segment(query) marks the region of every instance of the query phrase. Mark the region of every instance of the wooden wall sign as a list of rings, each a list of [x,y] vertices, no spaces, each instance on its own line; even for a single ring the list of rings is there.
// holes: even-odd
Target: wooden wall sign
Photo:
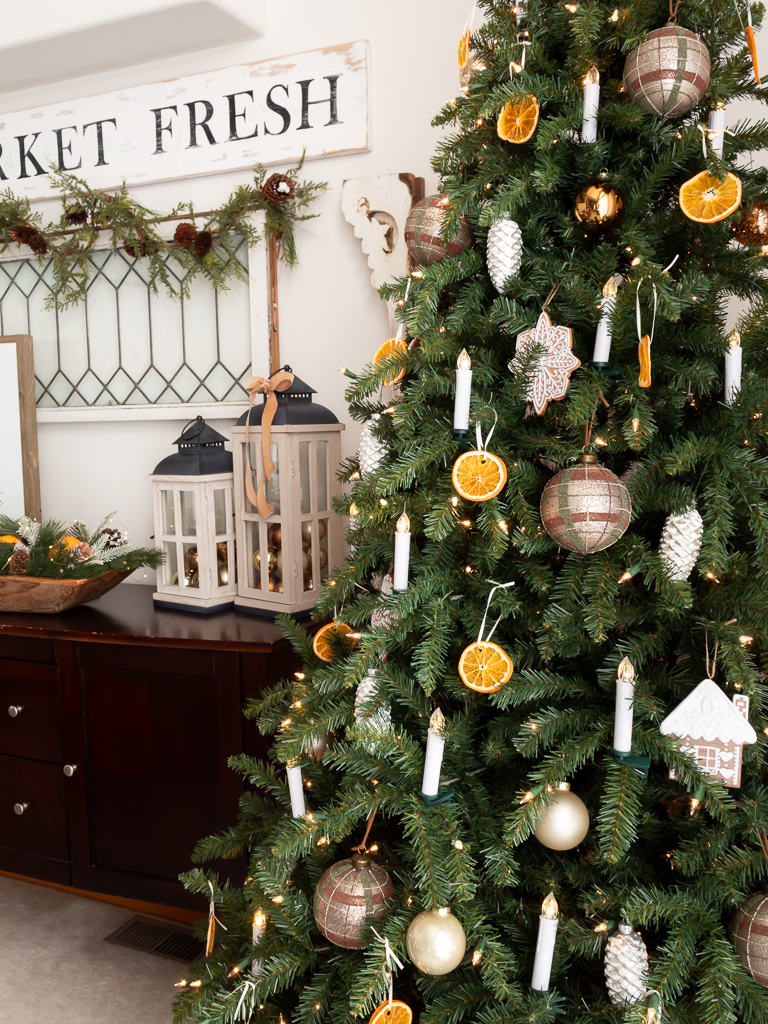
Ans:
[[[0,444],[2,448],[0,459],[0,513],[18,518],[25,514],[41,520],[41,508],[35,398],[35,385],[32,337],[28,335],[0,336]]]
[[[276,59],[266,60],[4,115],[0,121],[0,185],[34,200],[53,196],[47,173],[50,166],[79,174],[93,187],[110,188],[125,182],[130,186],[185,177],[247,169],[257,163],[270,164],[295,161],[304,151],[309,159],[369,149],[368,42],[361,40]]]

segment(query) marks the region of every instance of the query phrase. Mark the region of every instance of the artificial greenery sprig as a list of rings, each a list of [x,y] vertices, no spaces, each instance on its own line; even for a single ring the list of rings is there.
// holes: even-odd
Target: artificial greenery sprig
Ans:
[[[91,188],[86,180],[51,167],[48,173],[52,186],[61,192],[62,212],[58,220],[44,223],[41,211],[33,211],[28,199],[17,196],[9,188],[0,192],[0,253],[15,245],[26,247],[39,257],[51,259],[53,286],[46,300],[46,308],[64,309],[84,300],[93,267],[89,254],[106,234],[112,249],[123,248],[130,256],[146,260],[150,287],[156,292],[161,284],[172,297],[188,297],[191,280],[199,276],[207,278],[213,288],[227,288],[230,281],[247,279],[247,270],[233,254],[241,237],[252,247],[262,235],[252,222],[253,212],[265,211],[264,235],[280,239],[279,256],[291,267],[297,263],[295,225],[319,215],[305,211],[327,187],[327,182],[298,182],[304,158],[284,175],[268,175],[263,165],[255,165],[253,184],[238,185],[219,209],[197,212],[192,202],[181,202],[165,214],[148,209],[131,195],[125,184],[112,192]],[[163,225],[179,221],[173,240],[167,240],[160,231]],[[182,273],[172,273],[166,262],[171,251]]]

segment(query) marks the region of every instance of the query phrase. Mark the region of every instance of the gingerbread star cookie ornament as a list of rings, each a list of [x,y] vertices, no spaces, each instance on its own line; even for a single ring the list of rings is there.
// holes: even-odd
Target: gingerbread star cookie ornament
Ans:
[[[571,374],[582,364],[572,353],[572,329],[554,324],[546,311],[542,311],[535,328],[517,335],[516,356],[509,364],[509,369],[514,373],[519,373],[524,359],[533,349],[543,348],[527,393],[537,415],[543,415],[550,401],[563,399],[567,393]]]

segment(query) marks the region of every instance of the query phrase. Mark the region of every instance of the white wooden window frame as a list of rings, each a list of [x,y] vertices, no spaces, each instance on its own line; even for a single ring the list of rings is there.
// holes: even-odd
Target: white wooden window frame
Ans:
[[[150,404],[144,405],[107,405],[87,407],[37,407],[36,414],[38,423],[77,423],[155,421],[191,419],[199,415],[207,419],[238,418],[249,406],[244,402]],[[270,330],[267,245],[264,235],[265,213],[257,210],[250,219],[261,236],[257,245],[248,247],[248,287],[251,348],[251,372],[258,371],[262,375],[269,366],[270,348]],[[13,246],[0,256],[0,262],[18,261],[31,258],[28,250]],[[159,232],[166,241],[171,239],[178,222],[169,222],[159,226]],[[104,243],[98,242],[93,251],[106,251],[113,247],[107,243],[108,235],[103,233]],[[205,279],[199,278],[198,287],[210,287]]]

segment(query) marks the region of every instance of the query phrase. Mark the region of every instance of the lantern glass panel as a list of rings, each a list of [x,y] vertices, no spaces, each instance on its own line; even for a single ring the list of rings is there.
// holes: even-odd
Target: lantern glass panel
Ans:
[[[216,543],[217,565],[217,576],[216,585],[220,587],[228,585],[230,580],[229,565],[229,543],[226,541],[220,541]]]
[[[163,490],[161,493],[161,503],[163,519],[163,533],[171,535],[175,534],[175,524],[174,511],[173,490]]]
[[[198,553],[197,544],[183,544],[184,570],[184,575],[183,586],[190,588],[199,588]]]
[[[299,465],[300,471],[299,475],[300,485],[300,508],[302,513],[308,513],[312,511],[311,504],[310,461],[309,449],[311,443],[307,441],[303,441],[299,443]]]
[[[302,549],[304,592],[314,590],[313,577],[313,557],[314,524],[310,521],[302,524],[303,551]]]
[[[280,472],[278,444],[275,442],[270,443],[270,454],[275,467],[274,471],[266,485],[265,490],[267,500],[273,508],[275,513],[280,513]],[[254,485],[258,487],[258,478]]]
[[[319,540],[318,551],[321,582],[324,582],[328,574],[328,548],[330,525],[330,520],[326,519],[319,519],[318,524]]]
[[[317,480],[317,511],[328,511],[328,441],[316,441],[316,448]]]
[[[185,536],[196,536],[196,528],[195,495],[193,491],[180,491],[179,494],[181,509],[182,533]]]
[[[220,488],[214,490],[214,507],[215,529],[215,533],[218,537],[227,533],[226,498],[226,493],[225,489]]]
[[[164,584],[171,586],[178,586],[178,569],[176,543],[165,541],[164,546],[166,558],[163,569],[164,575]]]

